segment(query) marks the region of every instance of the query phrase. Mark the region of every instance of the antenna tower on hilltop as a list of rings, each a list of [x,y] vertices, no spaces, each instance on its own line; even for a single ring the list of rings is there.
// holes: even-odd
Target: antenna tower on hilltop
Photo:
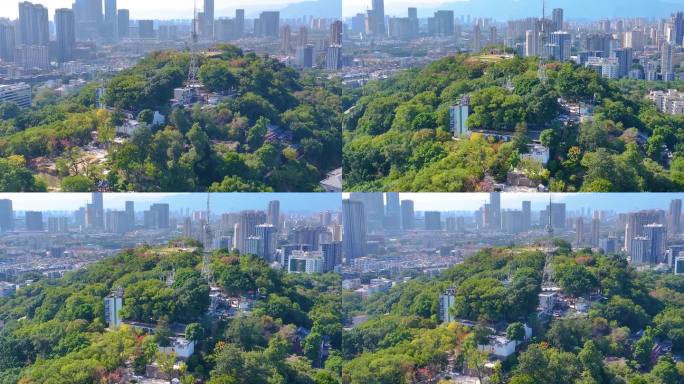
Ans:
[[[210,201],[210,193],[207,193],[206,210],[206,219],[203,229],[203,242],[204,250],[202,262],[202,268],[201,272],[203,277],[209,281],[211,281],[212,277],[212,273],[210,263],[210,252],[212,247],[213,237],[213,233],[210,222],[211,218]]]
[[[547,238],[544,242],[545,254],[545,262],[544,266],[543,275],[542,288],[549,287],[553,286],[552,277],[551,264],[554,256],[553,243],[553,236],[554,232],[552,216],[552,195],[553,194],[549,193],[548,218],[548,222],[546,228]]]
[[[189,68],[187,82],[187,87],[196,86],[198,83],[199,64],[198,43],[198,23],[197,0],[194,0],[194,7],[192,25],[190,47],[191,58]]]
[[[548,75],[546,69],[546,27],[545,29],[546,21],[546,16],[545,12],[546,4],[546,0],[542,0],[542,17],[541,22],[540,45],[540,56],[538,72],[538,78],[544,85],[548,80]]]

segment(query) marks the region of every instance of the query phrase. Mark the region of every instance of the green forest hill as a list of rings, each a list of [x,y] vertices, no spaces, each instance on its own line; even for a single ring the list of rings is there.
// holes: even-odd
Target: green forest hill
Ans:
[[[210,286],[201,273],[202,251],[189,248],[140,248],[124,252],[59,279],[39,278],[9,298],[0,299],[0,316],[5,326],[0,332],[0,383],[57,383],[82,384],[116,382],[132,372],[141,374],[150,363],[180,378],[182,383],[241,384],[301,383],[306,384],[405,384],[449,379],[447,367],[485,378],[494,384],[585,383],[606,384],[684,384],[684,308],[684,276],[635,271],[622,256],[597,254],[587,249],[573,250],[563,240],[555,240],[555,252],[550,267],[552,281],[557,284],[566,300],[585,299],[590,305],[586,311],[543,316],[538,314],[545,255],[535,247],[486,249],[433,279],[421,275],[363,301],[354,292],[341,290],[340,277],[334,274],[316,275],[289,274],[273,269],[256,257],[216,250],[211,256],[211,280],[226,296],[255,298],[253,310],[228,318],[210,315]],[[124,291],[123,320],[156,324],[157,331],[151,335],[125,324],[109,332],[104,323],[104,298],[119,286]],[[196,342],[195,354],[174,370],[169,356],[159,350],[182,324],[185,337]],[[476,346],[487,344],[493,328],[499,328],[508,339],[519,341],[516,354],[497,360]],[[455,300],[450,312],[459,322],[441,323],[439,319],[439,294],[453,286]],[[353,316],[366,315],[368,320],[351,327]],[[532,328],[532,337],[524,338],[524,324]]]
[[[684,88],[683,83],[662,83],[628,80],[605,80],[593,70],[568,63],[546,63],[547,82],[540,81],[538,75],[539,64],[536,58],[511,57],[491,60],[471,55],[455,55],[434,62],[423,69],[412,69],[390,79],[370,82],[356,94],[356,100],[345,113],[343,162],[345,173],[345,190],[362,191],[486,191],[494,183],[505,183],[511,170],[550,186],[553,191],[614,191],[684,191],[684,117],[662,114],[645,97],[650,89]],[[470,98],[469,127],[477,131],[508,133],[513,139],[505,143],[491,136],[476,133],[459,141],[453,141],[449,129],[449,107],[458,103],[465,94]],[[565,124],[562,118],[564,103],[587,105],[594,112],[591,121]],[[546,166],[524,158],[533,131],[543,145],[550,149],[550,160]]]
[[[180,377],[182,383],[206,382],[216,384],[241,383],[336,383],[339,376],[338,358],[341,345],[343,319],[338,275],[309,275],[288,274],[272,268],[259,258],[217,251],[211,255],[212,279],[218,288],[231,297],[255,298],[256,302],[250,311],[229,318],[209,315],[210,286],[200,272],[203,251],[190,248],[143,248],[126,251],[58,279],[41,278],[18,290],[13,297],[0,299],[0,319],[4,321],[4,329],[0,329],[0,384],[30,383],[79,384],[114,383],[134,373],[143,374],[147,365],[156,363],[164,373]],[[185,338],[196,343],[195,353],[174,372],[172,359],[158,348],[167,344],[179,325],[184,325]],[[106,330],[104,298],[120,286],[124,291],[122,314],[125,323],[114,330]],[[157,325],[156,333],[148,334],[131,326],[131,321]],[[320,360],[323,337],[330,343],[330,357],[324,367]]]
[[[187,77],[190,55],[182,52],[160,52],[152,54],[134,66],[107,80],[103,99],[108,109],[96,109],[98,82],[91,83],[74,95],[58,99],[51,90],[42,90],[34,98],[34,107],[21,110],[11,103],[0,104],[0,191],[36,191],[51,189],[66,191],[90,191],[96,189],[118,191],[315,191],[327,172],[341,165],[341,85],[324,78],[298,72],[271,58],[243,52],[234,46],[224,45],[201,57],[199,78],[207,91],[227,96],[216,105],[195,104],[191,108],[171,107],[175,89],[182,86]],[[139,125],[131,137],[124,140],[116,140],[116,128],[125,122],[126,113],[131,114]],[[154,110],[165,116],[165,124],[154,124]]]
[[[467,369],[470,375],[487,379],[489,384],[545,384],[549,383],[586,384],[673,384],[684,383],[684,362],[675,362],[674,358],[681,360],[684,341],[684,276],[635,271],[621,256],[592,253],[590,249],[571,250],[569,244],[561,240],[554,240],[557,247],[550,269],[552,278],[567,299],[585,298],[592,305],[583,313],[571,311],[559,316],[538,316],[545,254],[534,248],[501,248],[484,250],[459,265],[447,270],[438,278],[419,277],[395,286],[388,292],[372,297],[356,314],[370,315],[369,321],[343,335],[343,357],[350,361],[343,366],[342,383],[401,383],[424,382],[440,377],[447,384],[449,375],[439,376],[452,360],[455,370]],[[511,340],[518,340],[517,352],[505,359],[495,359],[476,345],[487,345],[493,328],[498,328]],[[451,312],[459,321],[444,325],[439,322],[439,295],[451,286],[456,290]],[[524,323],[532,329],[532,338],[524,340]],[[659,348],[665,345],[671,346],[671,353]]]

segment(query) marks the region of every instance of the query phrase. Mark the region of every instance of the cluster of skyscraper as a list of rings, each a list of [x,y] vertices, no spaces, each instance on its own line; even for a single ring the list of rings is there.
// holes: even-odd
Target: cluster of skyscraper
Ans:
[[[466,220],[464,216],[445,215],[439,211],[425,211],[418,221],[413,200],[401,200],[398,193],[389,192],[384,194],[380,193],[351,193],[349,199],[343,200],[343,225],[345,229],[344,244],[345,262],[350,263],[353,259],[366,256],[367,250],[368,234],[384,231],[388,233],[415,230],[461,232],[465,232]],[[538,223],[532,221],[531,201],[523,201],[519,210],[501,208],[501,192],[491,192],[489,202],[474,212],[476,229],[495,231],[513,234],[528,231]],[[544,228],[550,225],[555,229],[564,230],[566,226],[566,205],[562,203],[551,203],[539,212],[538,227]]]
[[[294,53],[294,64],[299,67],[304,68],[311,68],[317,65],[316,52],[324,52],[325,56],[325,69],[333,71],[338,70],[344,65],[342,50],[343,23],[337,19],[331,23],[329,29],[329,34],[323,46],[318,48],[309,41],[309,30],[305,25],[300,25],[297,33],[293,35],[292,28],[289,24],[282,27],[280,32],[281,42],[281,51],[286,54]]]
[[[670,255],[673,260],[667,260],[667,239],[681,233],[682,200],[676,199],[671,201],[669,211],[659,210],[647,210],[621,215],[619,220],[625,229],[624,248],[631,257],[631,262],[635,264],[655,264],[664,263],[672,265],[679,253]]]
[[[549,202],[544,209],[539,211],[538,221],[533,221],[533,215],[531,201],[521,201],[521,209],[501,209],[501,193],[497,192],[490,193],[489,203],[485,203],[480,209],[475,212],[475,220],[478,229],[485,229],[499,231],[512,234],[528,231],[538,224],[539,227],[544,228],[549,226],[553,229],[557,229],[562,230],[566,228],[566,204]]]
[[[135,230],[136,224],[135,202],[126,200],[124,210],[104,210],[103,193],[94,192],[89,203],[75,211],[72,216],[56,216],[52,214],[47,216],[41,211],[24,211],[24,230],[29,231],[47,231],[51,233],[67,233],[73,230],[86,231],[96,233],[106,233],[123,234]],[[152,204],[149,209],[143,212],[142,228],[149,229],[170,229],[169,204]],[[3,199],[0,203],[0,233],[17,230],[16,219],[11,200]]]
[[[509,34],[512,30],[518,39],[521,34],[520,32],[524,31],[524,56],[533,56],[562,61],[570,60],[571,56],[572,41],[570,33],[564,30],[564,10],[559,8],[552,11],[552,20],[546,19],[530,18],[522,20],[509,22]]]
[[[126,201],[124,210],[104,209],[103,193],[94,192],[89,203],[74,212],[72,216],[67,216],[57,211],[25,211],[23,217],[16,218],[11,199],[0,199],[0,232],[39,232],[60,233],[87,232],[93,234],[124,234],[137,229],[146,230],[178,231],[182,237],[199,241],[203,244],[206,251],[218,249],[236,249],[242,254],[253,254],[274,265],[295,273],[319,273],[335,271],[337,266],[342,265],[342,228],[331,211],[321,212],[318,217],[308,218],[280,215],[280,201],[274,200],[269,203],[267,211],[249,210],[236,213],[222,213],[218,219],[212,216],[208,205],[207,210],[191,212],[186,209],[171,217],[169,203],[154,203],[137,218],[134,201]]]
[[[418,37],[420,33],[420,22],[418,16],[418,11],[416,7],[408,7],[406,17],[392,17],[386,18],[384,7],[384,0],[373,0],[371,9],[365,14],[359,13],[351,18],[350,31],[354,34],[358,34],[370,36],[377,38],[389,37],[394,39],[409,40]],[[452,36],[456,34],[460,34],[460,30],[455,26],[454,11],[450,10],[439,10],[435,12],[433,17],[427,18],[427,34],[431,36]]]
[[[283,216],[280,212],[280,200],[269,201],[267,211],[255,210],[248,210],[237,213],[224,213],[217,222],[212,222],[205,211],[195,212],[192,216],[187,214],[183,222],[183,236],[201,241],[204,245],[205,250],[218,249],[235,249],[244,254],[253,254],[272,264],[277,265],[292,273],[312,273],[329,272],[342,263],[342,229],[333,219],[330,211],[321,213],[317,225]]]
[[[47,7],[26,1],[19,3],[19,19],[15,22],[5,19],[0,20],[0,57],[3,61],[12,62],[26,69],[43,69],[48,67],[51,59],[61,63],[71,61],[86,54],[79,52],[76,41],[92,41],[96,40],[113,41],[129,36],[129,11],[124,9],[118,10],[116,0],[104,0],[104,13],[103,9],[103,0],[76,0],[70,8],[60,8],[55,10],[54,17],[55,38],[51,41],[50,26]]]
[[[602,20],[597,23],[595,28],[580,28],[575,37],[567,32],[563,20],[563,9],[554,9],[552,20],[532,18],[508,22],[508,36],[514,41],[519,41],[524,36],[524,44],[517,44],[518,50],[526,56],[537,56],[564,61],[571,59],[571,48],[575,39],[579,49],[575,60],[578,64],[594,69],[605,78],[614,79],[627,77],[638,79],[671,81],[675,79],[673,56],[677,49],[682,46],[684,35],[684,13],[679,12],[658,24],[649,26],[644,20],[618,20],[614,23],[609,20]],[[638,64],[634,61],[640,53]]]
[[[403,230],[416,230],[416,220],[413,200],[400,200],[399,193],[389,192],[384,194],[380,193],[351,193],[350,198],[343,200],[343,226],[345,230],[344,241],[344,250],[346,262],[350,263],[353,259],[366,256],[367,238],[368,233],[382,231],[397,232]],[[426,212],[426,229],[434,224],[428,222]]]
[[[496,29],[503,24],[488,18],[456,18],[453,10],[439,10],[426,19],[419,19],[417,7],[409,7],[407,17],[385,16],[384,0],[373,0],[371,9],[364,13],[359,13],[351,18],[350,31],[352,36],[409,40],[422,36],[451,37],[458,48],[468,47],[475,52],[481,51],[485,46],[503,44],[515,50],[519,56],[539,57],[545,60],[572,61],[596,71],[604,77],[611,79],[625,78],[672,81],[676,78],[677,56],[684,42],[684,12],[678,12],[665,19],[655,23],[646,19],[602,20],[595,22],[566,22],[563,8],[553,9],[550,15],[508,21],[505,34]]]

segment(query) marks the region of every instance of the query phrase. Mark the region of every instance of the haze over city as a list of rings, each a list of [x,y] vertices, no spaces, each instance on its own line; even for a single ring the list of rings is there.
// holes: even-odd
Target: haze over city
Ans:
[[[551,199],[553,203],[566,203],[570,209],[577,209],[604,210],[616,212],[627,212],[635,210],[665,208],[671,199],[681,198],[681,194],[673,193],[606,193],[602,194],[588,193],[551,193]],[[413,200],[416,210],[423,211],[474,211],[480,208],[483,202],[489,199],[489,193],[400,193],[401,200]],[[546,206],[549,202],[549,194],[509,193],[502,193],[501,198],[501,209],[519,208],[521,201],[531,201],[533,209],[539,209]],[[343,193],[344,198],[348,198],[351,193]]]
[[[684,0],[137,0],[4,0],[0,15],[0,384],[30,383],[323,384],[684,384]]]
[[[277,199],[283,201],[283,210],[288,212],[297,213],[316,212],[341,206],[339,194],[322,194],[318,193],[304,194],[293,193],[261,194],[233,194],[211,193],[212,205],[219,211],[236,211],[250,209],[260,209],[268,199]],[[144,194],[134,193],[109,193],[104,195],[104,209],[117,208],[123,205],[125,201],[134,201],[137,207],[145,208],[152,204],[161,203],[170,203],[173,207],[194,210],[201,210],[206,208],[207,193],[148,193]],[[77,209],[92,197],[87,193],[75,193],[50,195],[42,194],[0,193],[0,199],[8,199],[13,201],[14,210],[68,211]]]
[[[525,17],[542,15],[542,0],[425,0],[421,1],[401,0],[387,0],[385,4],[385,9],[388,15],[403,15],[407,7],[418,7],[419,17],[425,17],[437,10],[453,10],[459,15],[470,15],[474,17],[487,17],[502,21]],[[619,17],[659,17],[664,14],[680,10],[683,4],[682,0],[656,0],[652,1],[636,0],[605,0],[601,1],[583,0],[546,0],[547,12],[556,7],[565,9],[569,19],[580,20],[586,20]],[[348,17],[371,8],[371,0],[344,0],[343,16]]]
[[[159,0],[146,1],[126,0],[118,0],[118,8],[130,9],[132,17],[138,18],[163,20],[170,19],[190,20],[193,16],[193,0],[164,0],[161,9]],[[247,17],[257,16],[259,11],[270,10],[279,10],[294,5],[306,3],[319,2],[332,9],[339,9],[341,0],[250,0],[220,0],[215,3],[216,17],[234,16],[235,9],[244,8]],[[57,8],[70,8],[74,2],[73,0],[37,0],[32,3],[45,5],[49,10],[50,20]],[[0,7],[0,17],[17,18],[19,13],[13,1],[7,0],[2,2],[13,5]],[[202,10],[202,0],[197,0],[197,9]]]

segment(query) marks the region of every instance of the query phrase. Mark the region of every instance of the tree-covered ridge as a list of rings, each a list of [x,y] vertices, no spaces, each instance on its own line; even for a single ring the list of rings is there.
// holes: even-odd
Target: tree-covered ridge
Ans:
[[[346,189],[362,191],[477,191],[491,189],[492,183],[505,182],[509,171],[514,170],[534,180],[547,183],[556,191],[671,191],[684,189],[681,174],[684,169],[684,157],[681,144],[684,140],[684,117],[661,114],[651,102],[645,99],[646,87],[663,88],[653,82],[638,86],[628,81],[607,81],[592,70],[567,63],[550,63],[546,65],[548,80],[543,82],[538,79],[538,63],[536,59],[519,57],[485,60],[478,56],[456,55],[439,60],[420,70],[410,70],[390,79],[368,83],[345,114],[343,159]],[[470,98],[469,127],[476,130],[509,132],[513,139],[507,143],[478,133],[456,142],[449,131],[449,107],[458,103],[465,94]],[[550,150],[550,162],[545,166],[524,158],[533,131]],[[568,103],[587,105],[593,109],[592,120],[565,124],[568,114]],[[683,87],[678,82],[667,86]]]
[[[589,250],[571,250],[567,243],[557,241],[558,249],[550,268],[553,281],[561,287],[564,296],[573,300],[582,299],[592,303],[589,310],[582,315],[571,311],[559,317],[537,316],[545,255],[533,249],[507,248],[485,250],[434,279],[421,277],[394,286],[389,292],[377,294],[354,311],[371,315],[367,322],[344,333],[342,353],[345,360],[342,370],[342,383],[408,383],[440,377],[452,361],[457,370],[466,369],[471,375],[488,377],[488,383],[652,383],[675,384],[684,382],[684,363],[672,360],[684,351],[684,301],[684,277],[650,272],[637,272],[618,256],[593,253]],[[489,368],[484,368],[489,356],[475,345],[486,344],[493,328],[502,328],[505,336],[520,343],[515,354]],[[439,323],[439,295],[448,287],[455,288],[455,303],[450,312],[461,321],[469,321],[472,325]],[[524,323],[533,329],[532,339],[524,340]]]
[[[339,291],[339,277],[335,275],[289,275],[274,269],[257,257],[217,251],[211,255],[212,279],[225,295],[255,300],[251,311],[226,318],[210,314],[209,282],[200,274],[202,251],[170,247],[128,250],[59,279],[40,279],[18,290],[13,297],[0,299],[0,317],[5,323],[0,332],[0,383],[88,383],[115,382],[134,373],[143,373],[147,365],[155,363],[165,372],[173,372],[168,366],[169,355],[158,351],[181,326],[186,338],[196,342],[195,352],[176,372],[184,383],[201,381],[212,383],[333,383],[340,374],[333,368],[324,368],[323,356],[335,356],[341,345],[342,321]],[[118,286],[124,291],[122,315],[126,323],[115,330],[106,330],[104,300]],[[155,334],[148,334],[131,326],[131,321],[156,325]],[[328,348],[322,352],[323,340]]]
[[[314,191],[325,174],[341,164],[341,108],[342,86],[334,81],[298,72],[272,58],[246,53],[232,46],[218,46],[216,51],[201,58],[199,77],[206,90],[214,93],[219,100],[217,104],[195,103],[192,107],[172,106],[174,89],[182,86],[187,76],[190,57],[186,52],[160,52],[153,54],[107,81],[103,100],[107,110],[95,110],[97,83],[89,84],[76,95],[60,99],[38,95],[32,108],[20,110],[8,102],[0,107],[0,167],[10,168],[0,179],[0,190],[12,191],[39,190],[47,187],[41,177],[26,177],[24,169],[55,176],[59,182],[49,187],[70,191],[92,190],[104,186],[114,191]],[[137,125],[130,139],[116,141],[116,127],[128,124],[126,114],[133,115]],[[154,120],[154,111],[159,111],[166,119],[162,125]]]

